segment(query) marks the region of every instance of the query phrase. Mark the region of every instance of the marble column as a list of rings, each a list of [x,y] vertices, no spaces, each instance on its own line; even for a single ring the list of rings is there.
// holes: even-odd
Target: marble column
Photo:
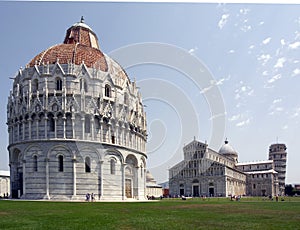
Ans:
[[[26,197],[26,160],[24,160],[22,161],[23,171],[23,179],[22,177],[23,183],[23,193],[22,197]]]
[[[103,199],[103,165],[104,161],[102,160],[100,160],[99,163],[99,171],[98,171],[100,179],[99,193],[98,198],[99,196],[99,200]]]
[[[77,179],[76,174],[76,161],[77,163],[76,158],[76,156],[74,155],[72,160],[73,168],[73,197],[75,197],[77,195],[76,192],[77,189],[76,184]]]
[[[49,188],[49,158],[45,158],[45,163],[46,169],[45,167],[46,185],[46,194],[44,198],[45,199],[50,199]]]

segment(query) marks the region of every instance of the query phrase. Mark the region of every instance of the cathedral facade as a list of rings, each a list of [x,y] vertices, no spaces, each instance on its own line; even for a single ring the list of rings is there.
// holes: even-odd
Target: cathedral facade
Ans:
[[[7,113],[7,121],[9,136],[9,145],[8,145],[12,198],[33,199],[53,199],[70,200],[83,199],[87,193],[94,193],[97,200],[108,200],[145,199],[146,177],[146,117],[141,95],[135,83],[130,80],[127,74],[120,65],[101,51],[99,45],[97,36],[82,18],[80,22],[74,24],[66,31],[66,35],[62,44],[51,46],[33,58],[24,69],[20,69],[13,81],[13,87],[8,98]]]
[[[269,147],[269,160],[263,161],[244,163],[238,162],[238,154],[226,139],[225,143],[218,152],[208,148],[207,143],[200,142],[195,139],[183,148],[184,160],[180,162],[176,165],[169,169],[169,187],[171,196],[216,196],[220,197],[245,195],[250,196],[267,196],[284,195],[285,180],[286,162],[287,153],[285,144],[274,144]]]

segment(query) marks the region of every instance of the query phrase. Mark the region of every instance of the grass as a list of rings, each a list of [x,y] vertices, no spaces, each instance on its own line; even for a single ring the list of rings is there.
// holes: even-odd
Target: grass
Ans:
[[[95,202],[91,203],[85,202],[49,202],[0,200],[0,229],[107,229],[203,229],[300,229],[300,198],[288,198],[283,202],[278,202],[266,200],[262,200],[262,198],[242,198],[242,200],[237,202],[224,198],[212,198],[205,201],[196,198],[183,201],[179,199],[170,199],[154,202]]]

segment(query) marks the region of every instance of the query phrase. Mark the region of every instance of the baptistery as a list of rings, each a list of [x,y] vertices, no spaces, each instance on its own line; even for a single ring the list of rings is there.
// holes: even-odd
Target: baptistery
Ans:
[[[32,199],[75,200],[85,199],[87,194],[93,194],[94,200],[123,200],[134,199],[141,200],[145,199],[146,173],[146,142],[147,138],[146,119],[142,98],[135,81],[131,81],[125,70],[115,61],[100,50],[97,36],[93,30],[82,20],[74,24],[67,30],[63,43],[49,47],[37,55],[23,68],[19,70],[13,80],[13,86],[8,98],[7,111],[7,122],[9,137],[9,143],[8,147],[11,183],[11,198]]]

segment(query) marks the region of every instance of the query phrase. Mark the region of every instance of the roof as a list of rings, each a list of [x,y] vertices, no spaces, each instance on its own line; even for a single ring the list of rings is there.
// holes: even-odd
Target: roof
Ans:
[[[92,67],[100,70],[106,72],[109,70],[107,59],[103,52],[99,48],[98,39],[96,35],[93,31],[89,26],[85,24],[83,18],[81,18],[81,21],[72,25],[67,31],[64,40],[62,44],[54,45],[43,51],[37,55],[29,62],[28,66],[32,67],[36,65],[50,64],[54,64],[57,62],[61,64],[74,64],[79,65],[83,63],[88,67]]]
[[[263,161],[259,161],[253,162],[237,163],[236,166],[240,166],[251,165],[262,164],[273,163],[273,160],[267,160]]]
[[[233,147],[228,143],[227,139],[226,139],[224,144],[221,148],[220,147],[219,154],[226,155],[237,155],[237,153]]]
[[[269,169],[271,170],[257,171],[255,171],[243,172],[247,174],[252,174],[250,175],[255,174],[262,174],[273,173],[277,173],[275,174],[279,173],[277,172],[273,169]]]
[[[32,59],[29,64],[30,68],[35,65],[50,64],[55,64],[57,61],[61,64],[65,64],[72,63],[78,65],[83,63],[88,67],[94,67],[106,72],[108,69],[107,63],[103,53],[100,50],[77,43],[78,44],[61,44],[53,46],[43,51]]]
[[[0,170],[0,176],[5,176],[9,177],[10,175],[10,171],[2,170]]]

